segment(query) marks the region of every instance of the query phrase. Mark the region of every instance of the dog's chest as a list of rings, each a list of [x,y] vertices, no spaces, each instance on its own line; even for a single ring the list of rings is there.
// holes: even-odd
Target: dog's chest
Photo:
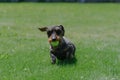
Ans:
[[[58,59],[65,59],[66,57],[67,51],[64,50],[66,49],[56,49],[58,50],[53,50],[52,54],[53,53]]]

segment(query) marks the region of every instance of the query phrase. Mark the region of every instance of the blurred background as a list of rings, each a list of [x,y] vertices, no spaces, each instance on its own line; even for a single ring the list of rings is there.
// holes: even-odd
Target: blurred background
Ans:
[[[0,2],[78,2],[82,3],[91,2],[120,2],[120,0],[0,0]]]

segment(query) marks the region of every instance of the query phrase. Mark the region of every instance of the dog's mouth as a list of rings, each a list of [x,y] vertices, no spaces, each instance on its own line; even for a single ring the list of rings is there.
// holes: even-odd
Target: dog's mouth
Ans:
[[[53,41],[50,37],[48,40],[48,41],[52,47],[58,47],[60,43],[60,38],[58,38],[54,40]]]
[[[56,48],[57,47],[60,45],[61,40],[60,36],[50,36],[48,39],[48,41],[52,47]]]
[[[58,41],[53,41],[49,44],[53,47],[58,47],[60,42]]]

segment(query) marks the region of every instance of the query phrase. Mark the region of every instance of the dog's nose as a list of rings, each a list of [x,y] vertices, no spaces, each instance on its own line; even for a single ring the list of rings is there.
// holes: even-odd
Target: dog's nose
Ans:
[[[56,36],[52,37],[52,41],[56,41],[56,37],[54,37]]]

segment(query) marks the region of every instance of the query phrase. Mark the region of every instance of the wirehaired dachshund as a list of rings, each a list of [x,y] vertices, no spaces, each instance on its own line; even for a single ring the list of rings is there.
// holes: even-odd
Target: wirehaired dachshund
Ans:
[[[61,25],[57,26],[50,27],[48,28],[49,27],[38,28],[39,30],[43,32],[47,32],[48,40],[48,41],[50,44],[50,51],[51,63],[54,64],[56,63],[56,59],[61,60],[63,60],[68,59],[66,60],[73,59],[75,56],[75,51],[76,49],[74,44],[64,37],[65,31],[63,26]],[[58,42],[54,44],[56,45],[52,45],[52,43],[56,42],[56,41]]]

